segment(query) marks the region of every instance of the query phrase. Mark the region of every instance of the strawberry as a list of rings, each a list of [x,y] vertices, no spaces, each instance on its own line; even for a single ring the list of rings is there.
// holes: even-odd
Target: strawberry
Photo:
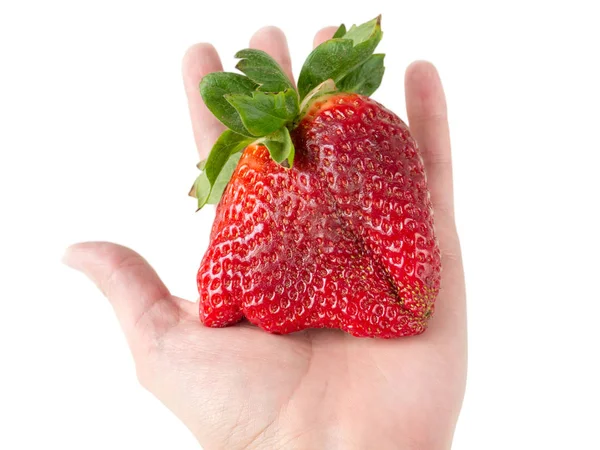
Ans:
[[[285,334],[309,328],[338,328],[356,336],[388,338],[420,334],[426,329],[440,285],[440,255],[434,231],[433,218],[422,158],[403,120],[369,97],[380,84],[383,73],[383,55],[372,54],[381,37],[379,18],[347,31],[342,24],[335,37],[313,50],[301,72],[297,91],[272,59],[258,50],[245,50],[235,55],[242,59],[237,66],[245,75],[223,73],[206,76],[201,83],[201,93],[209,109],[229,128],[218,140],[205,163],[192,191],[201,208],[205,203],[218,203],[209,246],[198,271],[197,282],[200,295],[200,318],[206,326],[225,327],[246,318],[268,332]]]

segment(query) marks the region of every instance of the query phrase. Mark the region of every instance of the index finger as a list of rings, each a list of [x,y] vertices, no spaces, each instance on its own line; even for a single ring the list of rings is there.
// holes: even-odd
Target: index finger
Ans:
[[[225,130],[225,126],[211,113],[205,105],[200,94],[199,85],[202,78],[209,73],[223,70],[220,59],[215,49],[212,45],[205,43],[193,45],[186,53],[183,60],[183,68],[182,68],[185,91],[187,96],[194,137],[198,152],[201,160],[207,157],[214,143],[222,132]]]

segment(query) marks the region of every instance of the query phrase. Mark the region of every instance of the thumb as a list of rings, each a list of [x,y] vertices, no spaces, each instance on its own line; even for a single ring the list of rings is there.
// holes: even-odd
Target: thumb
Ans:
[[[180,309],[177,303],[151,266],[139,254],[128,248],[108,242],[88,242],[74,245],[68,248],[63,258],[65,264],[85,274],[93,281],[109,300],[121,325],[135,359],[155,346],[157,340],[167,330],[178,323],[180,316]]]

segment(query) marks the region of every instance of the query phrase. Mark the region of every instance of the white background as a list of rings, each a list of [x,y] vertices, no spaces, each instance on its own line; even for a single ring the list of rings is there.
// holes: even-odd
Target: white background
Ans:
[[[65,449],[198,449],[192,435],[166,409],[138,385],[126,345],[109,305],[87,280],[59,264],[62,251],[70,243],[82,240],[113,240],[130,246],[147,256],[175,295],[195,298],[195,272],[207,242],[211,212],[194,214],[194,201],[185,195],[196,173],[196,156],[180,74],[181,57],[189,44],[211,40],[223,56],[226,69],[233,69],[235,51],[246,46],[250,35],[262,25],[278,25],[287,32],[296,72],[310,49],[314,33],[322,26],[363,22],[382,12],[387,72],[376,98],[405,118],[402,77],[405,68],[413,59],[428,59],[437,64],[447,91],[453,143],[457,220],[463,247],[468,289],[470,355],[468,389],[453,449],[599,449],[600,398],[599,387],[599,243],[600,151],[599,28],[593,2],[512,1],[492,2],[356,1],[242,2],[105,0],[101,1],[5,1],[0,5],[0,180],[1,186],[0,449],[60,448]]]

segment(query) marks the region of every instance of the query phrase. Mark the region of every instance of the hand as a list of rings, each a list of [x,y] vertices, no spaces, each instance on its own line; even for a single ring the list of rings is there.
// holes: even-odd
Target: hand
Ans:
[[[223,329],[208,329],[199,322],[197,304],[172,296],[147,262],[132,250],[111,243],[86,243],[74,245],[66,253],[64,262],[88,275],[110,300],[124,331],[133,355],[141,384],[155,395],[187,425],[205,449],[449,449],[463,397],[466,374],[466,323],[464,283],[459,243],[454,223],[450,145],[444,94],[436,69],[429,63],[415,62],[406,71],[406,102],[410,127],[424,157],[435,214],[436,229],[442,253],[442,288],[436,304],[436,314],[423,336],[386,340],[354,338],[338,330],[310,330],[285,336],[271,335],[246,323]],[[198,90],[199,79],[210,72],[223,70],[218,56],[212,45],[200,44],[189,49],[184,60],[184,79],[197,146],[201,157],[205,157],[224,127],[204,107]],[[251,39],[251,46],[269,52],[292,77],[291,65],[285,37],[278,28],[263,28]],[[335,29],[327,28],[316,34],[315,45],[331,37]]]

